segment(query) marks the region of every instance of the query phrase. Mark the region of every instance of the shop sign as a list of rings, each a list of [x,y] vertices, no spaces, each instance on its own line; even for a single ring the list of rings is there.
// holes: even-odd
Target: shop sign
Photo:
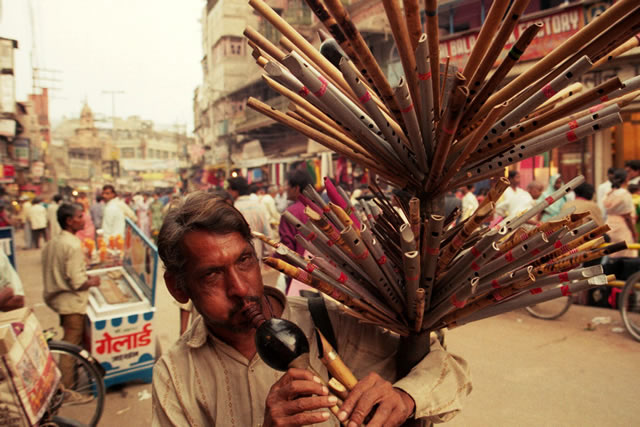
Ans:
[[[16,125],[15,120],[11,119],[0,119],[0,135],[3,136],[7,137],[11,137],[11,138],[15,136],[15,129]]]
[[[13,165],[0,165],[0,170],[2,173],[0,177],[0,183],[10,183],[14,182],[15,178],[15,169]]]
[[[31,173],[32,177],[42,177],[44,173],[44,163],[41,161],[37,161],[32,163],[31,168]]]
[[[30,144],[30,140],[25,138],[18,138],[13,141],[14,155],[14,159],[17,165],[26,169],[29,165]]]
[[[537,15],[532,18],[522,20],[515,28],[507,42],[500,58],[494,66],[498,65],[507,52],[518,39],[525,29],[537,22],[543,22],[543,27],[521,57],[520,62],[540,58],[546,55],[584,26],[584,14],[582,6],[574,6],[555,13],[544,16]],[[440,57],[449,56],[452,64],[463,67],[467,60],[476,41],[479,31],[470,31],[461,36],[445,40],[440,43]]]

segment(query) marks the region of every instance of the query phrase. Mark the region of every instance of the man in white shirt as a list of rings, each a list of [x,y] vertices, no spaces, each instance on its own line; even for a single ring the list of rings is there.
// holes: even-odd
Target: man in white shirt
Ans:
[[[462,212],[460,220],[463,221],[469,217],[475,212],[479,205],[478,201],[473,191],[475,186],[472,184],[461,188],[461,191],[464,195],[462,199]]]
[[[504,218],[513,217],[518,215],[524,211],[530,209],[535,203],[529,192],[519,187],[520,183],[520,175],[518,171],[510,171],[509,176],[510,186],[505,191],[496,206],[496,214]]]
[[[106,203],[104,208],[102,228],[105,241],[108,242],[110,236],[119,236],[124,238],[125,222],[125,214],[122,207],[123,203],[119,199],[113,185],[108,184],[103,186],[102,196]]]
[[[627,173],[627,185],[633,184],[640,185],[640,160],[630,160],[625,162],[625,169]]]
[[[46,241],[47,217],[47,213],[46,209],[42,204],[40,198],[34,198],[32,207],[30,209],[27,215],[28,220],[31,226],[32,234],[32,238],[36,248],[39,248],[40,237],[41,238]]]
[[[612,185],[611,180],[615,172],[615,168],[610,167],[607,172],[607,181],[604,182],[598,185],[597,189],[596,198],[597,203],[601,213],[603,214],[603,218],[606,219],[606,210],[604,206],[604,200],[606,196],[612,189]]]

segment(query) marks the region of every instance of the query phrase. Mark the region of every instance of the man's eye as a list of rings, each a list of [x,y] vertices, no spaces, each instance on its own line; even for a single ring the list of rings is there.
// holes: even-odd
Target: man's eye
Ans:
[[[255,257],[251,254],[246,254],[248,255],[244,255],[238,260],[238,264],[241,266],[249,266],[253,264]]]

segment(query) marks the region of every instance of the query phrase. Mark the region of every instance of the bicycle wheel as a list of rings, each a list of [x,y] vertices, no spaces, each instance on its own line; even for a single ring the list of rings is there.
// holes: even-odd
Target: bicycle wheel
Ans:
[[[55,418],[74,420],[84,425],[91,426],[96,426],[101,417],[104,405],[105,393],[105,387],[102,374],[96,366],[86,351],[80,347],[66,342],[51,340],[48,345],[56,363],[59,367],[61,362],[66,363],[71,369],[67,371],[71,375],[67,378],[63,378],[61,382],[65,390],[63,399],[55,414]]]
[[[633,338],[640,341],[640,271],[628,277],[620,297],[620,310],[624,325]]]
[[[547,320],[552,320],[560,317],[568,310],[572,303],[572,296],[563,296],[558,298],[538,304],[526,307],[527,312],[534,317]]]

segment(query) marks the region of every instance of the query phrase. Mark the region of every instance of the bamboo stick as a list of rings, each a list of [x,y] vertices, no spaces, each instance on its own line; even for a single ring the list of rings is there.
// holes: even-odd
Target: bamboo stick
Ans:
[[[258,46],[274,59],[280,62],[284,57],[287,54],[272,43],[265,37],[250,26],[247,26],[242,34]]]
[[[425,243],[422,249],[422,258],[421,263],[423,270],[421,283],[421,287],[425,289],[425,308],[429,310],[431,303],[431,298],[435,281],[435,276],[438,257],[440,250],[440,242],[445,218],[441,215],[431,214],[425,225]]]
[[[432,79],[428,54],[427,35],[423,34],[418,41],[418,46],[416,50],[417,73],[420,93],[421,114],[419,119],[422,141],[428,163],[433,155],[434,122],[434,105]]]
[[[603,57],[594,63],[593,67],[595,68],[599,67],[605,63],[609,62],[626,52],[640,45],[640,35],[636,34],[626,42],[621,45],[612,51],[607,55]]]
[[[394,95],[398,102],[400,107],[404,122],[406,126],[409,138],[413,151],[416,155],[418,164],[421,172],[425,172],[428,170],[428,166],[424,147],[416,114],[417,112],[411,98],[408,87],[402,78],[394,92]]]
[[[440,87],[439,89],[440,79],[439,75],[440,71],[439,64],[440,64],[439,53],[439,42],[438,11],[437,0],[425,0],[426,28],[429,55],[430,67],[432,75],[431,77],[432,89],[434,120],[437,125],[440,115]]]

